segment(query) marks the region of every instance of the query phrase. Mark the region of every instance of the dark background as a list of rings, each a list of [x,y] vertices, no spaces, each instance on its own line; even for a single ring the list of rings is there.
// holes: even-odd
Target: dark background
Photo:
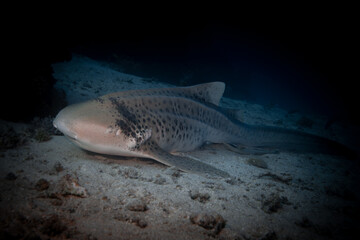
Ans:
[[[357,112],[358,74],[355,70],[356,45],[355,16],[344,10],[329,11],[320,8],[313,11],[289,11],[284,14],[272,13],[256,15],[226,14],[221,17],[198,17],[194,15],[178,14],[159,17],[142,16],[137,19],[124,17],[115,21],[99,21],[96,17],[74,21],[60,21],[51,16],[49,21],[22,23],[20,28],[11,28],[3,46],[8,55],[3,55],[9,65],[5,70],[10,70],[4,81],[8,85],[2,88],[2,109],[1,118],[18,121],[28,120],[37,115],[55,114],[58,109],[54,109],[53,105],[59,105],[56,101],[62,94],[54,93],[52,87],[56,80],[52,78],[51,62],[70,60],[72,52],[84,54],[92,58],[111,62],[116,67],[125,72],[179,85],[189,85],[212,81],[224,81],[227,85],[225,96],[269,106],[278,106],[291,111],[326,115],[331,120],[339,120],[360,123]]]

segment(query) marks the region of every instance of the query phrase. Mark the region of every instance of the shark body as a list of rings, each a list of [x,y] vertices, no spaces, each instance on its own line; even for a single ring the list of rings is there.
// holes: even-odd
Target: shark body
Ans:
[[[220,81],[187,87],[167,88],[125,91],[110,94],[82,103],[71,105],[60,111],[54,121],[54,126],[62,132],[73,142],[80,147],[90,151],[104,154],[150,158],[169,166],[174,166],[184,171],[205,174],[218,175],[224,177],[230,176],[227,173],[204,163],[188,157],[173,155],[174,152],[185,152],[193,150],[204,144],[205,142],[238,144],[253,147],[278,148],[286,150],[318,150],[322,152],[330,146],[336,144],[330,140],[296,131],[270,127],[253,126],[245,124],[231,117],[224,109],[218,106],[226,85]]]

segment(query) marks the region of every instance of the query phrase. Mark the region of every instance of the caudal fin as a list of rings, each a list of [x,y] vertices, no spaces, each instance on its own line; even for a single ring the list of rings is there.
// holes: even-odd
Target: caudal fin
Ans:
[[[241,124],[243,139],[246,141],[245,144],[250,146],[264,148],[275,148],[281,150],[296,152],[302,152],[321,153],[335,155],[339,155],[344,156],[348,158],[357,158],[357,153],[346,146],[342,144],[329,139],[306,133],[298,131],[274,127],[256,126]]]

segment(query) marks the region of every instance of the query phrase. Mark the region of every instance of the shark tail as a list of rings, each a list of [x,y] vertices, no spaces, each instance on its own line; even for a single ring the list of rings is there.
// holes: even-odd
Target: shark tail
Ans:
[[[314,135],[294,130],[273,127],[261,126],[254,126],[241,123],[238,136],[241,141],[237,143],[258,148],[273,148],[293,152],[298,152],[321,153],[325,154],[338,155],[353,159],[358,157],[356,152],[344,145],[335,141],[329,139]]]

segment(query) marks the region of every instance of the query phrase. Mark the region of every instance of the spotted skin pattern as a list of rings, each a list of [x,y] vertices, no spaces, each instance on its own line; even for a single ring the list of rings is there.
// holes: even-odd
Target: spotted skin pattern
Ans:
[[[196,149],[207,141],[217,142],[221,142],[221,136],[228,136],[222,131],[231,131],[231,126],[220,123],[227,117],[216,110],[216,105],[218,104],[224,88],[222,83],[213,83],[209,90],[205,87],[200,87],[200,90],[188,88],[183,89],[179,88],[146,90],[136,90],[111,94],[93,100],[109,110],[113,119],[113,123],[108,128],[120,129],[127,138],[135,139],[136,143],[135,147],[131,148],[131,151],[143,153],[159,159],[165,164],[175,166],[186,171],[206,173],[224,176],[228,176],[228,174],[193,159],[172,155],[171,152],[184,152]],[[214,97],[212,93],[215,88],[221,93]],[[151,130],[151,136],[149,140],[145,135]]]
[[[207,175],[215,175],[228,178],[228,174],[205,163],[189,157],[174,155],[174,153],[194,150],[206,142],[238,144],[245,146],[265,149],[274,148],[291,151],[324,152],[347,152],[343,146],[330,140],[316,136],[292,130],[262,126],[251,126],[237,120],[224,109],[218,106],[226,84],[219,82],[213,82],[189,87],[137,90],[112,93],[87,102],[68,106],[60,112],[54,121],[54,125],[80,147],[94,152],[117,155],[151,158],[169,166],[174,166],[184,171]]]

